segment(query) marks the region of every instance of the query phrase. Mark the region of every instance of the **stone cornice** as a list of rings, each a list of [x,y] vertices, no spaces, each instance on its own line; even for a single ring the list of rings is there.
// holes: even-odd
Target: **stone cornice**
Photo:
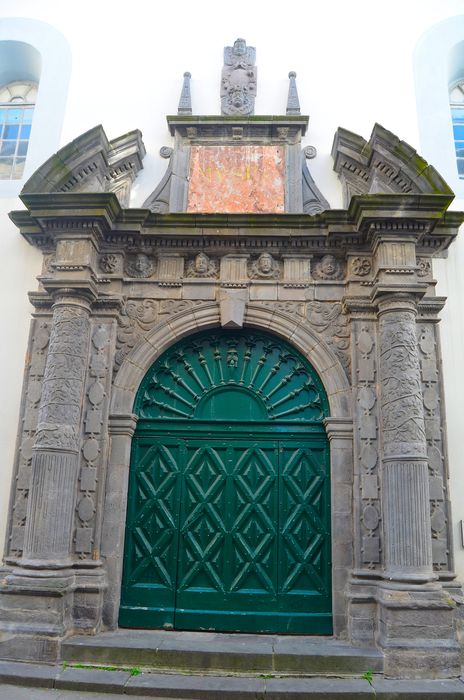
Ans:
[[[413,236],[423,254],[431,254],[446,249],[457,233],[458,226],[464,219],[463,212],[445,212],[452,199],[452,195],[365,195],[353,197],[348,210],[328,210],[313,216],[306,214],[155,214],[146,209],[123,209],[114,193],[67,193],[25,194],[20,197],[29,211],[12,211],[10,217],[30,243],[44,249],[52,248],[57,235],[69,234],[76,237],[88,236],[91,229],[96,229],[103,245],[126,247],[151,246],[177,249],[202,245],[221,248],[248,248],[278,245],[291,250],[312,251],[317,249],[368,250],[372,243],[372,235],[388,235],[403,239]]]
[[[263,136],[277,135],[277,127],[293,127],[300,131],[301,135],[305,135],[309,119],[309,116],[298,115],[294,116],[288,115],[277,116],[271,115],[238,116],[196,115],[167,115],[167,120],[170,131],[173,136],[178,131],[181,135],[186,135],[187,128],[196,128],[198,134],[212,131],[226,135],[230,132],[232,137],[232,127],[242,127],[245,135],[251,135],[258,127]]]

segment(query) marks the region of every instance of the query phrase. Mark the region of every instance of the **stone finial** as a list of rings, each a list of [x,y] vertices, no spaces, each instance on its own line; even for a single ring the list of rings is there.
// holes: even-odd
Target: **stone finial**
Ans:
[[[191,72],[185,72],[183,78],[183,84],[180,98],[178,108],[178,115],[191,115],[192,113],[191,95],[190,88],[190,84]]]
[[[221,79],[221,114],[226,115],[252,115],[254,111],[254,103],[257,87],[257,70],[254,64],[256,52],[254,47],[247,47],[244,39],[238,38],[232,47],[224,47],[224,64]]]
[[[296,82],[296,72],[290,71],[288,75],[289,79],[289,87],[287,103],[286,114],[289,115],[300,115],[300,106],[297,89]]]

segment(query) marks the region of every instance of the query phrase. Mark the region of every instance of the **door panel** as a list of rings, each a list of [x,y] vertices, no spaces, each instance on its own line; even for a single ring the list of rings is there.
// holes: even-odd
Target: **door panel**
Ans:
[[[213,439],[181,440],[146,437],[135,440],[133,458],[136,464],[131,478],[123,591],[120,624],[145,627],[174,626],[179,629],[209,629],[263,632],[300,632],[319,634],[331,634],[330,535],[328,456],[325,437],[308,440],[277,440]]]
[[[188,460],[185,475],[185,496],[182,500],[180,526],[178,588],[175,619],[176,626],[188,626],[193,618],[202,620],[201,627],[217,627],[218,623],[225,629],[230,623],[235,629],[238,622],[231,622],[231,615],[242,619],[244,613],[255,611],[267,612],[275,607],[277,596],[277,476],[278,454],[277,443],[255,444],[249,441],[234,440],[224,443],[193,441],[187,443]],[[211,614],[215,622],[208,622]]]
[[[331,559],[330,514],[329,507],[330,499],[329,480],[327,470],[328,459],[327,450],[324,444],[309,444],[302,442],[294,444],[282,444],[280,452],[281,457],[280,472],[279,505],[280,522],[279,529],[280,543],[279,588],[286,601],[286,605],[297,610],[317,611],[319,609],[330,609],[331,591]]]
[[[182,441],[151,438],[134,439],[132,455],[131,477],[129,485],[123,584],[120,625],[149,626],[172,625],[177,581],[178,527],[178,512],[180,499],[181,475],[180,468],[185,459],[185,449]]]

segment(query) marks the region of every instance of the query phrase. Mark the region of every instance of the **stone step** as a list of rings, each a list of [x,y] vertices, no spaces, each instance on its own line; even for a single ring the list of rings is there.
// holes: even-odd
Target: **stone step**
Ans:
[[[232,634],[139,630],[120,630],[93,636],[76,636],[62,644],[62,658],[65,662],[123,666],[137,666],[148,669],[218,673],[219,672],[306,675],[360,675],[367,671],[378,673],[383,671],[383,657],[377,650],[352,647],[348,643],[326,637]]]
[[[262,674],[247,677],[154,673],[147,672],[132,676],[128,671],[107,671],[98,669],[44,666],[21,663],[0,662],[0,700],[26,699],[35,700],[55,697],[59,700],[65,698],[83,700],[87,697],[92,698],[143,698],[181,700],[388,700],[464,700],[464,683],[460,680],[439,680],[417,681],[386,680],[374,675],[371,683],[358,677],[341,678],[313,677],[308,678],[280,677]],[[47,693],[41,695],[38,689],[48,689]]]

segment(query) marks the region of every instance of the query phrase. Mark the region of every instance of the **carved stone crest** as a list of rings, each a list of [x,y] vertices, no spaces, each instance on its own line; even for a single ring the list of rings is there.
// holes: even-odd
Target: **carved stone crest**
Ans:
[[[257,79],[257,70],[255,64],[255,48],[247,47],[244,39],[239,38],[234,43],[233,47],[224,47],[224,64],[221,81],[221,114],[226,115],[250,115],[254,113],[254,100],[256,95]]]
[[[207,278],[216,277],[218,271],[216,263],[203,253],[198,253],[194,259],[188,263],[186,274],[187,277]]]
[[[125,264],[125,270],[128,276],[140,278],[148,278],[153,274],[154,266],[152,261],[146,254],[138,253],[128,257]]]
[[[337,280],[343,278],[343,267],[341,262],[334,256],[330,254],[326,254],[320,261],[315,264],[313,271],[313,275],[316,279],[327,280]]]
[[[278,262],[268,253],[262,253],[257,260],[252,263],[249,270],[249,275],[251,279],[278,279],[280,276],[280,267]]]

